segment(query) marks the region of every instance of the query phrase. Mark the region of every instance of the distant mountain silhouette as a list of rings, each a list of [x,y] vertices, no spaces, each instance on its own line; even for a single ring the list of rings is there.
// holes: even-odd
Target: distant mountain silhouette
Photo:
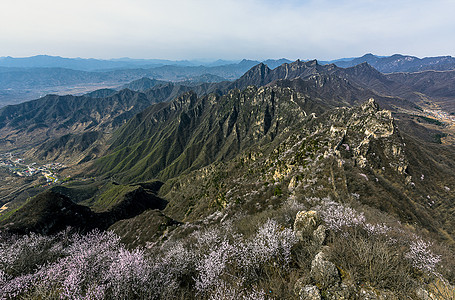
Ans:
[[[442,71],[455,69],[455,58],[450,56],[430,57],[422,58],[422,59],[412,56],[396,54],[391,56],[381,57],[371,54],[367,54],[358,58],[337,61],[333,61],[337,66],[345,68],[354,66],[365,62],[369,64],[379,71],[384,73],[407,72],[415,72],[427,70],[433,70]]]

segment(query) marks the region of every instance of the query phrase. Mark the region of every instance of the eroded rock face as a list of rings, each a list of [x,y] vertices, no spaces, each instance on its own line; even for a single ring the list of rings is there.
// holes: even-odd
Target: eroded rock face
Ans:
[[[319,213],[315,211],[300,211],[296,216],[294,224],[294,231],[298,239],[302,241],[308,238],[313,236],[313,232],[317,229],[322,222],[321,217]]]
[[[356,163],[361,167],[365,167],[375,161],[382,160],[387,161],[392,168],[400,174],[406,173],[408,163],[405,158],[403,150],[404,146],[400,136],[397,132],[391,112],[387,110],[380,110],[374,99],[369,99],[369,101],[365,102],[360,108],[352,114],[347,124],[343,141],[351,145]],[[382,153],[376,153],[380,148]],[[382,144],[378,147],[377,143]]]
[[[331,262],[327,260],[326,254],[321,250],[315,257],[311,264],[311,270],[310,274],[314,281],[320,286],[324,288],[331,286],[336,285],[340,282],[340,278],[338,270],[335,265]]]

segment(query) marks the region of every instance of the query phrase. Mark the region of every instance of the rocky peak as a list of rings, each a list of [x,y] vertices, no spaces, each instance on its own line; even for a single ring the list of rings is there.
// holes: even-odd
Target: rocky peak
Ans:
[[[241,77],[249,78],[258,77],[262,80],[269,74],[271,70],[266,64],[262,63],[261,63],[250,69],[250,71],[246,73]]]
[[[334,109],[315,118],[309,118],[302,132],[292,135],[276,149],[268,161],[270,170],[275,170],[270,175],[270,180],[279,181],[290,180],[289,189],[299,186],[299,181],[311,182],[311,179],[295,179],[306,177],[305,168],[318,169],[326,161],[335,160],[340,168],[346,165],[363,169],[372,169],[390,174],[406,175],[408,162],[405,156],[404,143],[395,125],[390,111],[380,110],[375,100],[371,99],[361,105],[351,108],[345,107]],[[403,181],[407,178],[403,177]]]
[[[390,111],[386,110],[380,110],[378,105],[372,97],[351,114],[344,133],[337,147],[343,144],[350,148],[354,155],[353,157],[356,163],[361,167],[372,166],[373,162],[378,163],[383,167],[390,167],[400,174],[405,174],[408,164],[404,154],[404,143],[397,129]]]
[[[362,110],[367,111],[365,110],[372,109],[376,111],[379,111],[379,106],[376,102],[374,98],[370,98],[369,100],[362,105]]]
[[[287,66],[286,65],[292,70],[296,70],[304,68],[313,68],[319,65],[317,61],[318,60],[314,60],[306,61],[296,60],[296,61],[289,64],[286,64],[283,66]]]
[[[370,98],[368,101],[361,105],[359,110],[355,111],[352,115],[348,123],[348,130],[354,131],[353,135],[357,133],[363,133],[364,138],[368,138],[372,137],[375,138],[388,137],[394,133],[394,125],[393,118],[390,111],[386,110],[380,110],[378,105],[374,99]]]
[[[236,88],[242,89],[250,85],[260,86],[264,85],[268,83],[267,79],[271,71],[271,70],[265,63],[261,63],[253,67],[231,85],[229,89]]]
[[[348,68],[348,70],[352,70],[354,73],[359,75],[362,74],[363,74],[363,76],[370,74],[381,75],[383,75],[367,62],[363,62],[363,63],[357,65],[350,68]]]
[[[198,99],[197,94],[192,91],[185,93],[180,96],[173,101],[172,100],[172,105],[170,106],[171,110],[189,109],[194,106]]]
[[[317,60],[315,59],[313,60],[308,61],[307,60],[306,65],[312,67],[319,65]]]

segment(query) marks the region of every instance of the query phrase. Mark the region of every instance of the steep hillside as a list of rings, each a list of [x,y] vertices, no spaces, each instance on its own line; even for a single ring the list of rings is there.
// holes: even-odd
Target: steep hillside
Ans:
[[[29,150],[25,153],[26,157],[29,157],[39,161],[57,161],[72,164],[82,163],[97,158],[105,152],[110,135],[100,131],[83,131],[79,134],[71,134],[71,133],[55,138],[49,140]]]
[[[92,98],[85,96],[65,96],[49,95],[39,99],[0,109],[0,147],[4,149],[11,149],[37,145],[50,138],[54,138],[68,134],[76,134],[91,131],[112,131],[134,115],[154,103],[155,99],[149,99],[145,94],[128,90],[123,90],[111,96],[103,98]]]
[[[398,108],[419,111],[419,107],[412,102],[386,95],[380,96],[366,88],[373,78],[385,84],[400,86],[369,66],[365,65],[345,70],[332,65],[322,66],[315,61],[305,62],[297,61],[290,64],[285,64],[272,70],[263,64],[255,66],[234,82],[222,88],[219,93],[199,97],[194,93],[186,94],[165,105],[151,107],[133,118],[117,132],[109,149],[109,155],[95,163],[96,174],[113,175],[120,179],[133,180],[142,180],[157,177],[167,179],[186,171],[198,168],[214,161],[231,157],[250,146],[262,143],[263,137],[268,136],[265,141],[273,140],[276,135],[288,126],[298,121],[301,116],[314,113],[318,115],[328,108],[356,105],[373,96],[382,107],[393,109]],[[147,93],[173,93],[176,85],[170,85],[147,91]],[[257,133],[252,133],[251,128],[263,126],[263,136]],[[227,90],[231,90],[227,95],[217,96]],[[259,90],[250,87],[267,85]],[[247,90],[234,90],[230,88],[239,88]],[[205,141],[211,141],[208,145],[204,145]],[[222,87],[218,84],[211,87]],[[365,68],[370,72],[363,72]],[[178,91],[187,89],[182,87]]]
[[[410,73],[400,73],[388,74],[387,78],[404,86],[408,86],[415,91],[426,95],[432,97],[432,100],[436,100],[436,102],[442,102],[446,104],[445,107],[450,108],[450,112],[455,112],[454,107],[451,103],[451,99],[455,99],[455,71],[422,71],[424,72]]]
[[[356,105],[362,103],[364,99],[374,97],[381,107],[388,109],[405,108],[419,110],[418,106],[411,102],[401,98],[384,95],[372,89],[366,88],[364,84],[358,84],[359,78],[355,80],[343,78],[346,76],[338,76],[334,74],[314,74],[304,79],[300,78],[292,80],[278,80],[268,84],[271,86],[289,87],[314,99],[321,99],[328,107],[347,106]]]
[[[389,111],[380,110],[373,99],[359,107],[333,109],[316,118],[309,116],[279,134],[274,142],[252,147],[230,161],[224,160],[168,181],[160,192],[170,202],[164,213],[177,220],[191,222],[213,215],[224,219],[235,216],[239,211],[253,215],[280,208],[286,199],[315,205],[322,199],[343,203],[369,212],[371,218],[376,218],[374,209],[393,216],[405,223],[414,224],[431,232],[435,236],[450,243],[454,244],[455,224],[452,217],[455,208],[452,201],[455,178],[452,167],[455,151],[450,147],[422,143],[400,133]]]
[[[333,64],[325,65],[320,65],[316,60],[305,62],[297,60],[291,63],[286,63],[272,70],[262,63],[252,68],[241,77],[226,88],[226,90],[237,88],[241,89],[250,85],[261,86],[273,83],[280,80],[284,81],[298,79],[314,83],[313,88],[313,94],[317,93],[322,94],[321,97],[326,99],[341,98],[345,101],[349,98],[353,98],[348,102],[351,106],[360,97],[366,98],[374,96],[381,105],[386,108],[395,110],[398,108],[403,108],[407,110],[420,110],[417,104],[421,101],[421,97],[417,95],[418,89],[404,81],[394,80],[381,73],[367,63],[363,63],[349,68],[340,68]],[[294,83],[294,88],[297,88]]]
[[[110,154],[95,163],[96,173],[111,176],[128,181],[149,179],[155,177],[166,179],[177,175],[183,172],[201,167],[216,160],[231,158],[244,149],[254,144],[273,140],[279,132],[311,112],[317,111],[324,106],[286,88],[260,88],[251,87],[243,91],[233,90],[223,97],[212,94],[199,98],[193,93],[185,94],[162,108],[153,106],[132,119],[116,133],[115,139],[110,149]]]
[[[261,63],[252,68],[241,77],[230,85],[228,89],[237,88],[242,89],[249,85],[262,86],[277,80],[290,80],[298,78],[306,78],[312,75],[319,74],[331,74],[338,68],[334,65],[321,65],[315,60],[306,62],[298,60],[291,63],[285,63],[272,70],[265,64]]]
[[[192,85],[187,85],[174,83],[161,84],[158,80],[143,79],[133,84],[136,89],[144,90],[144,93],[123,91],[113,95],[111,90],[100,91],[93,94],[97,101],[91,101],[91,94],[85,97],[59,96],[50,96],[18,106],[10,106],[0,111],[1,138],[3,147],[13,148],[20,141],[29,146],[32,142],[23,132],[33,132],[33,138],[39,142],[66,134],[110,127],[115,128],[125,120],[153,103],[171,100],[186,92],[193,91],[200,96],[214,92],[220,94],[224,94],[235,88],[242,90],[251,85],[258,86],[263,86],[279,80],[292,80],[298,78],[316,83],[313,94],[322,93],[322,98],[331,99],[341,97],[348,104],[358,103],[359,97],[367,98],[374,95],[370,90],[383,96],[374,98],[384,107],[392,109],[397,107],[406,109],[419,110],[416,104],[420,103],[422,97],[415,93],[431,92],[430,96],[438,94],[429,88],[425,89],[407,81],[387,77],[368,65],[364,64],[346,69],[339,68],[334,65],[320,65],[315,61],[304,62],[297,61],[289,64],[285,63],[272,70],[264,64],[260,64],[252,68],[237,80],[233,82],[207,83]],[[21,120],[19,116],[28,116],[27,121]],[[390,98],[391,95],[402,99]],[[59,124],[57,129],[53,124]],[[109,120],[103,119],[106,115]],[[119,104],[113,105],[117,100]]]
[[[58,187],[45,191],[30,199],[12,214],[4,216],[0,219],[0,227],[5,231],[22,234],[30,232],[45,234],[52,234],[64,230],[69,226],[85,233],[96,228],[105,230],[117,221],[134,217],[148,210],[163,210],[168,202],[155,195],[155,191],[144,188],[140,185],[130,186],[124,186],[116,184],[107,184],[103,188],[101,193],[96,195],[87,194],[88,199],[80,202],[85,205],[75,203],[77,190],[71,187]]]

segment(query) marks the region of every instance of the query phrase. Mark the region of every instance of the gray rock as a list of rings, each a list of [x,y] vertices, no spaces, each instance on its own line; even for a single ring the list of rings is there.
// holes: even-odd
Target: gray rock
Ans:
[[[393,292],[379,289],[375,289],[370,287],[362,287],[359,292],[358,298],[364,300],[399,300]]]
[[[428,292],[428,291],[421,287],[420,287],[416,289],[416,297],[417,295],[418,299],[425,300],[431,300],[430,295]]]
[[[326,233],[327,229],[325,225],[319,225],[315,231],[313,233],[313,239],[317,244],[322,245],[325,243],[326,237]]]
[[[327,260],[326,255],[321,250],[316,256],[313,260],[311,264],[311,270],[310,274],[317,284],[319,284],[322,288],[326,288],[330,286],[336,285],[340,282],[340,278],[338,270],[335,265],[331,262]]]
[[[354,292],[355,288],[347,286],[346,284],[342,283],[340,285],[336,285],[331,287],[326,290],[326,298],[330,300],[345,300],[352,299],[354,296]]]
[[[364,288],[361,288],[359,292],[359,298],[363,300],[379,300],[377,296],[373,290]]]
[[[297,213],[296,218],[294,224],[294,231],[298,239],[302,241],[308,237],[313,238],[313,233],[318,227],[322,222],[321,218],[318,212],[314,211],[301,211]]]
[[[302,300],[319,300],[321,299],[321,295],[318,288],[316,286],[310,285],[308,285],[301,288],[299,294],[299,299]]]
[[[294,293],[297,295],[299,295],[300,291],[303,287],[307,285],[306,282],[306,278],[302,277],[303,278],[300,278],[295,282],[294,287]]]

